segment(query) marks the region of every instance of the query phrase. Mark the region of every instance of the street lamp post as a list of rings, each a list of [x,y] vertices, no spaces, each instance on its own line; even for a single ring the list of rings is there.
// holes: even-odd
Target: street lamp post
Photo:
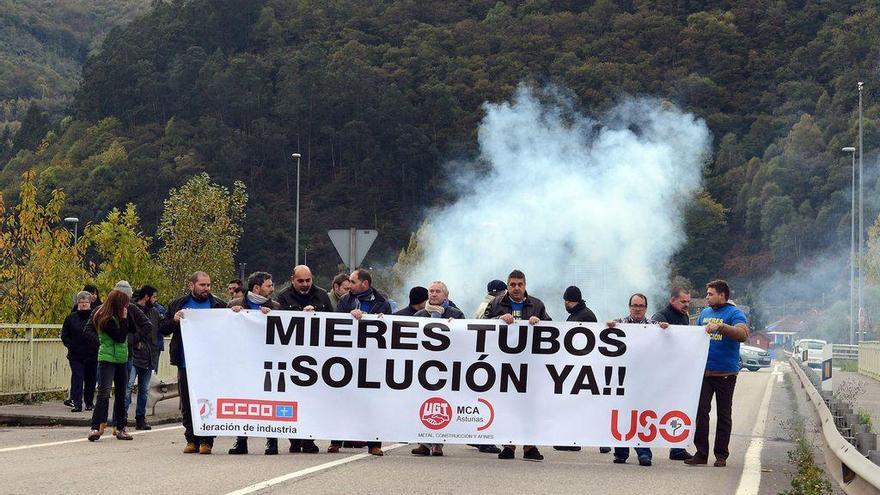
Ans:
[[[64,218],[64,223],[73,223],[74,225],[74,245],[76,245],[78,240],[78,228],[79,218],[77,217],[68,217]]]
[[[856,260],[855,245],[855,208],[856,186],[855,147],[843,147],[842,152],[851,153],[852,159],[851,218],[851,235],[850,258],[850,325],[849,344],[854,345],[855,325],[855,320],[856,316],[855,309],[855,264]]]
[[[242,280],[244,285],[245,283],[246,285],[245,276],[245,270],[247,263],[245,262],[241,262],[239,263],[240,273],[240,280]]]
[[[858,254],[858,265],[859,269],[858,290],[859,331],[857,341],[861,341],[862,337],[862,318],[864,309],[863,302],[864,273],[863,260],[863,234],[864,230],[863,219],[863,137],[862,108],[862,98],[863,82],[858,82],[859,102],[859,140],[858,144],[859,150],[859,182],[858,186],[859,192],[859,203],[858,207],[859,211]]]
[[[301,153],[292,153],[292,158],[296,159],[297,170],[296,187],[296,205],[295,250],[295,265],[299,265],[299,230],[300,208],[300,165]]]

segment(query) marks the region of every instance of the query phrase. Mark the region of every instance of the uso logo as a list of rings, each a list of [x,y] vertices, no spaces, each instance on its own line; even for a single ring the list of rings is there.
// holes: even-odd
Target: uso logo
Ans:
[[[298,410],[298,404],[294,402],[259,400],[247,399],[219,398],[217,402],[217,419],[234,419],[297,422]]]
[[[619,441],[629,441],[637,435],[639,440],[643,442],[650,442],[654,440],[658,433],[662,438],[671,443],[683,442],[687,437],[692,425],[692,420],[687,414],[678,410],[669,411],[660,418],[654,410],[646,410],[642,411],[632,410],[629,416],[629,428],[624,434],[620,428],[620,415],[618,410],[614,409],[611,412],[611,423],[610,427],[613,438]]]
[[[422,423],[428,428],[432,430],[439,430],[445,427],[451,422],[452,416],[452,407],[446,400],[440,397],[433,397],[426,400],[421,406],[419,412]]]

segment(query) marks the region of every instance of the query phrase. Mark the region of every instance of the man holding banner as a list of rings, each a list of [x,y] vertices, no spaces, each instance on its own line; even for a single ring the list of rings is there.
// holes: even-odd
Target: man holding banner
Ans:
[[[160,326],[163,335],[173,335],[169,348],[171,364],[178,367],[178,385],[185,438],[187,442],[183,452],[187,454],[193,453],[212,454],[214,436],[194,436],[188,380],[180,322],[184,317],[184,309],[195,309],[226,308],[226,303],[211,294],[211,280],[209,274],[198,271],[193,273],[188,282],[188,294],[169,303],[168,311]]]

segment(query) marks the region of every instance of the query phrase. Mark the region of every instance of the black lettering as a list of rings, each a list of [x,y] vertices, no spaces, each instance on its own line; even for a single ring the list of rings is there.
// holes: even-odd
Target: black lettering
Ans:
[[[322,367],[322,379],[328,386],[336,388],[342,388],[349,384],[353,375],[353,369],[351,363],[344,358],[336,356],[338,357],[332,357],[325,361]],[[339,380],[335,380],[332,375],[332,367],[337,364],[343,367],[343,377]]]
[[[521,363],[519,366],[519,374],[517,375],[512,365],[508,363],[501,363],[501,379],[500,392],[508,392],[508,385],[511,384],[518,393],[525,393],[526,391],[528,368],[527,363]]]
[[[302,345],[305,322],[304,317],[291,317],[289,325],[285,330],[281,317],[274,315],[267,315],[266,334],[266,345],[273,345],[275,342],[275,335],[277,334],[280,345],[289,345],[292,336],[296,333],[296,345]]]
[[[386,364],[385,379],[386,383],[391,389],[398,390],[403,390],[409,388],[412,383],[413,373],[413,360],[403,360],[404,368],[404,376],[402,381],[400,382],[395,381],[395,360],[391,359],[387,359]]]
[[[302,355],[294,358],[291,362],[291,373],[290,378],[294,385],[305,387],[316,385],[318,379],[318,375],[316,371],[310,367],[304,366],[307,364],[311,366],[317,366],[317,361],[312,356]],[[299,375],[305,375],[305,378],[304,378]]]
[[[427,373],[430,368],[435,368],[442,373],[447,371],[445,364],[436,360],[429,360],[421,365],[418,372],[418,379],[419,383],[424,389],[432,391],[440,390],[446,385],[446,378],[438,378],[435,383],[430,383],[427,378]]]
[[[377,349],[386,349],[386,344],[384,335],[387,329],[385,322],[378,320],[366,320],[362,319],[358,321],[358,340],[357,347],[363,349],[367,348],[366,342],[370,337],[376,341]],[[375,330],[370,331],[370,327],[375,327]]]
[[[583,327],[576,327],[569,330],[564,337],[564,345],[566,352],[572,355],[579,356],[584,356],[589,354],[594,348],[596,343],[596,339],[594,334],[590,329]],[[584,347],[579,349],[575,347],[574,340],[577,335],[584,335],[586,338],[586,344]]]
[[[366,358],[359,358],[358,363],[358,383],[357,387],[364,389],[380,389],[380,382],[376,381],[368,381],[367,376],[368,363]]]
[[[571,395],[577,395],[582,390],[590,390],[591,394],[595,395],[599,395],[599,389],[595,381],[595,377],[591,366],[582,366],[579,374],[574,383],[570,392]]]
[[[513,347],[509,347],[509,338],[508,336],[510,329],[507,325],[501,325],[499,328],[499,337],[498,341],[500,350],[505,353],[510,354],[516,354],[521,353],[526,349],[528,338],[528,333],[529,327],[527,326],[520,325],[515,328],[518,330],[518,339],[517,344]]]
[[[551,364],[547,364],[546,367],[554,383],[554,394],[563,394],[562,388],[565,380],[572,370],[574,366],[572,365],[565,365],[562,369],[561,373],[557,372],[555,365]]]
[[[325,341],[325,347],[352,347],[352,342],[349,340],[337,340],[338,337],[351,337],[351,328],[345,327],[340,327],[339,325],[350,325],[352,320],[344,319],[326,318]]]
[[[469,388],[470,389],[476,392],[484,392],[489,390],[494,386],[496,378],[496,373],[491,364],[481,360],[485,359],[486,355],[482,355],[477,362],[471,364],[466,371],[466,382]],[[485,383],[481,385],[476,382],[476,374],[482,370],[486,375]]]
[[[422,345],[426,350],[435,351],[442,351],[447,349],[450,345],[450,338],[445,333],[451,332],[449,328],[446,324],[432,322],[427,324],[423,328],[423,334],[437,343],[426,340],[422,340]]]
[[[402,341],[402,339],[416,339],[418,335],[415,331],[410,332],[404,331],[404,328],[418,328],[420,323],[413,321],[398,321],[396,320],[392,322],[391,337],[391,349],[406,350],[418,350],[418,345],[416,342],[408,343]]]
[[[618,357],[622,355],[626,352],[626,345],[624,341],[614,338],[617,337],[621,339],[627,337],[623,330],[616,328],[606,328],[600,332],[599,338],[601,342],[609,346],[614,346],[613,350],[605,346],[599,346],[599,352],[603,355],[609,357]]]
[[[485,324],[468,324],[467,329],[477,332],[476,352],[485,352],[486,331],[495,331],[496,329],[495,325]]]
[[[560,332],[558,328],[546,326],[534,326],[533,329],[532,354],[554,354],[558,352],[560,348],[559,340]],[[549,347],[545,347],[541,344],[548,343]]]

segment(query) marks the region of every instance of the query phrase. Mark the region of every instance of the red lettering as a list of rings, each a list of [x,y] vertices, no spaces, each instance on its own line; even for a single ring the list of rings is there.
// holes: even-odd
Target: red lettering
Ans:
[[[657,428],[653,422],[657,419],[657,414],[651,410],[644,410],[639,417],[639,423],[643,430],[647,427],[647,433],[639,432],[638,436],[641,441],[646,442],[652,441],[657,436]]]
[[[614,438],[619,441],[627,441],[633,438],[635,435],[637,427],[637,410],[631,410],[630,427],[628,432],[624,435],[621,434],[619,428],[619,411],[614,408],[611,412],[611,433]]]

